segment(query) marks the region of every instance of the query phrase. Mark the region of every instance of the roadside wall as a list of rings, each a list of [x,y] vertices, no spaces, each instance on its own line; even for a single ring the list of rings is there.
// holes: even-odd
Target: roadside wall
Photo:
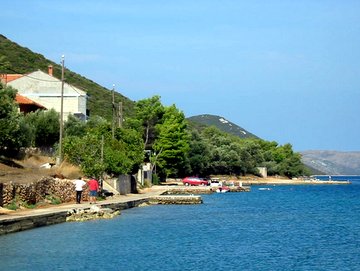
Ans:
[[[133,184],[135,181],[131,175],[120,175],[118,178],[117,186],[116,188],[120,193],[120,195],[125,195],[131,193],[133,193],[135,189],[136,191],[136,185],[134,190]]]
[[[0,185],[0,206],[2,207],[12,203],[16,198],[16,201],[20,201],[25,202],[29,204],[34,204],[48,200],[49,197],[55,197],[59,198],[63,202],[73,202],[76,198],[76,194],[74,185],[71,180],[53,178],[51,177],[45,177],[40,180],[30,184],[4,183]],[[89,192],[87,187],[84,187],[84,190],[82,194],[82,200],[87,202]]]

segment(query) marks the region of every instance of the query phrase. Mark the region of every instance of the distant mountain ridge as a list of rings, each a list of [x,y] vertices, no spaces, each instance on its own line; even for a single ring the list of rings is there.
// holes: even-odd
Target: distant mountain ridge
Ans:
[[[202,125],[207,126],[214,126],[220,130],[227,133],[237,136],[241,138],[258,138],[257,136],[251,133],[243,128],[232,122],[220,116],[207,114],[203,114],[201,115],[194,116],[187,118],[187,119],[192,122]]]
[[[307,165],[318,170],[330,175],[360,175],[360,151],[348,152],[333,151],[319,150],[301,151],[302,158],[302,162]]]

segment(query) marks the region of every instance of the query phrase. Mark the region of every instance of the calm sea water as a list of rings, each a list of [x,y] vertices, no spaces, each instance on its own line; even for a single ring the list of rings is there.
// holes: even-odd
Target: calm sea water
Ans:
[[[320,186],[265,186],[272,190],[259,190],[259,186],[253,186],[250,193],[232,193],[203,195],[204,204],[185,206],[153,206],[124,210],[119,218],[79,223],[65,223],[2,236],[0,236],[0,270],[183,270],[334,270],[360,270],[360,181],[354,180],[352,185]]]

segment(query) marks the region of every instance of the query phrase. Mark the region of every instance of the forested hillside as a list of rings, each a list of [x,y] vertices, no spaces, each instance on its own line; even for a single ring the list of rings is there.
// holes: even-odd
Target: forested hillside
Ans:
[[[0,35],[0,74],[5,73],[14,74],[26,74],[40,69],[46,73],[48,69],[48,65],[53,65],[54,72],[54,76],[60,79],[61,77],[61,65],[47,59],[42,55],[33,52],[29,49],[21,46],[2,35]],[[65,68],[65,81],[70,84],[87,92],[88,97],[87,108],[90,112],[90,115],[98,115],[110,120],[112,115],[112,94],[111,90],[104,88],[95,82]],[[123,104],[123,110],[124,116],[130,116],[133,110],[134,102],[119,93],[115,92],[115,103],[122,102]]]
[[[224,132],[237,136],[241,138],[258,138],[257,136],[249,132],[243,128],[234,123],[231,122],[220,116],[211,115],[207,114],[202,114],[204,115],[193,116],[188,118],[188,119],[193,127],[199,130],[203,129],[204,127],[213,126]]]

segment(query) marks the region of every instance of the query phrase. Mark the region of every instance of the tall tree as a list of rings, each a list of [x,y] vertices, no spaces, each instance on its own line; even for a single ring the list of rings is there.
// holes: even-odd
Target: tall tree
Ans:
[[[25,116],[26,121],[30,127],[31,126],[34,133],[34,145],[37,147],[52,147],[59,139],[59,131],[60,127],[59,118],[59,113],[53,109],[45,111],[40,110],[30,113]]]
[[[137,122],[133,121],[133,126],[138,126],[143,132],[144,149],[152,149],[152,144],[154,143],[156,136],[156,131],[155,127],[161,120],[164,113],[164,108],[160,100],[160,96],[153,96],[153,97],[146,99],[141,100],[136,103],[135,108],[135,118]]]
[[[98,178],[99,178],[105,170],[105,166],[102,160],[101,153],[101,139],[96,134],[92,133],[87,133],[84,137],[70,136],[64,138],[63,145],[64,157],[71,163],[80,166],[84,174]]]
[[[72,115],[69,115],[67,120],[64,125],[64,128],[65,136],[81,136],[85,135],[86,131],[86,122]]]
[[[191,132],[190,149],[188,154],[189,160],[189,170],[188,175],[202,176],[206,176],[209,174],[210,152],[210,147],[204,139],[197,130],[193,129]]]
[[[165,108],[165,113],[162,119],[162,123],[156,125],[158,136],[153,146],[154,151],[158,153],[157,162],[158,167],[164,175],[168,177],[182,175],[186,170],[185,168],[187,164],[187,154],[189,150],[189,136],[186,129],[187,125],[184,114],[177,109],[175,105],[173,105]]]
[[[64,140],[64,156],[72,163],[81,166],[84,173],[94,176],[99,177],[105,172],[110,175],[114,175],[135,173],[143,160],[144,155],[142,141],[140,133],[132,129],[118,128],[116,129],[114,139],[112,136],[112,131],[109,122],[99,122],[97,126],[93,127],[94,123],[90,123],[91,128],[87,127],[85,136],[67,136]]]

